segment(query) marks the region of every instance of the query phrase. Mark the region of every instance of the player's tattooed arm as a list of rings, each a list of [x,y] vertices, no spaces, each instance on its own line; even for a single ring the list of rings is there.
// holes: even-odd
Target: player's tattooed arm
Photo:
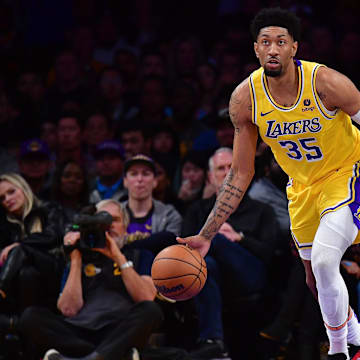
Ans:
[[[234,127],[235,131],[235,135],[240,132],[240,125],[239,117],[251,119],[252,108],[250,96],[247,90],[248,96],[244,96],[244,88],[248,86],[247,83],[247,78],[234,90],[231,96],[229,104],[229,115]]]
[[[235,130],[234,134],[233,157],[233,162],[231,168],[218,192],[216,202],[199,234],[209,241],[216,235],[222,225],[235,210],[241,201],[253,175],[254,159],[256,147],[257,135],[257,129],[251,120],[251,101],[248,83],[244,81],[235,89],[231,97],[229,105],[229,114]]]
[[[233,184],[234,176],[233,171],[231,168],[229,172],[225,179],[223,184],[220,189],[214,206],[209,216],[200,233],[205,238],[210,241],[216,234],[222,225],[226,220],[234,211],[238,205],[244,195],[244,191],[237,186]]]

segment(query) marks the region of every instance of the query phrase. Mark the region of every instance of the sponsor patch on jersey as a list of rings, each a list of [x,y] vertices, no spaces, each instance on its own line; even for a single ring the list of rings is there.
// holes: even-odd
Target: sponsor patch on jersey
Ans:
[[[315,106],[310,106],[311,104],[311,100],[309,99],[304,99],[303,103],[305,107],[306,108],[302,108],[302,112],[313,111],[315,110]]]

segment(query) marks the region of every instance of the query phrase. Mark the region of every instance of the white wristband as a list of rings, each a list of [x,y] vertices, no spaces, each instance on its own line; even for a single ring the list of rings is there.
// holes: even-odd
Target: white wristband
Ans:
[[[120,266],[120,269],[123,270],[130,267],[133,267],[133,263],[132,261],[128,261],[126,262]]]

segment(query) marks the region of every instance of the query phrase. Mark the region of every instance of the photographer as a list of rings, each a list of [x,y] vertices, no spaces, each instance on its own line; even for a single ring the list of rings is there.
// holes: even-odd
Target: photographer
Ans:
[[[104,248],[90,248],[91,244],[84,244],[80,226],[80,232],[68,232],[64,238],[64,247],[70,254],[70,269],[62,292],[58,300],[58,308],[63,315],[57,315],[44,308],[33,307],[26,310],[20,320],[20,329],[30,342],[36,346],[39,357],[45,353],[44,360],[68,360],[72,359],[101,360],[138,359],[138,349],[146,345],[151,332],[159,326],[162,320],[162,313],[154,301],[156,290],[149,274],[153,257],[149,251],[124,247],[125,233],[127,218],[120,204],[116,200],[109,199],[99,202],[96,207],[98,212],[107,211],[112,217],[112,222],[106,233],[106,243]]]

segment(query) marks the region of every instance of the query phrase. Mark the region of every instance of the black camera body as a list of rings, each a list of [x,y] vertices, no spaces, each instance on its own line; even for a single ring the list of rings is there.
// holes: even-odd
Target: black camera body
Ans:
[[[106,245],[106,237],[105,232],[110,229],[111,224],[113,220],[112,216],[107,212],[105,211],[101,211],[92,215],[86,214],[78,214],[74,216],[74,223],[72,226],[72,231],[80,231],[80,238],[78,246],[81,249],[104,248]]]

